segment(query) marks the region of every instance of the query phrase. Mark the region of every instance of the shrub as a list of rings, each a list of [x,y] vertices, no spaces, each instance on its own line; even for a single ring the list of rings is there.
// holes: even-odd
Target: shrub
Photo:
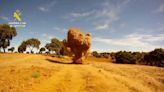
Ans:
[[[110,53],[104,52],[99,54],[101,55],[100,56],[104,58],[109,58],[110,57]]]
[[[156,49],[144,55],[144,63],[148,65],[162,66],[164,66],[164,49],[158,48],[160,49]]]
[[[136,61],[132,53],[131,52],[121,51],[119,53],[118,51],[115,55],[115,59],[116,59],[115,63],[119,63],[128,64],[136,64],[136,62],[134,61]]]
[[[16,48],[12,47],[7,50],[13,52],[15,49]]]
[[[93,51],[92,54],[95,58],[96,57],[100,58],[101,57],[99,53],[97,51]]]
[[[137,64],[141,64],[140,63],[143,59],[144,53],[137,52],[133,52],[132,54],[134,59]]]
[[[44,50],[45,52],[45,48],[43,47],[39,49],[41,50],[38,52],[42,54],[43,52]]]
[[[38,78],[40,75],[41,74],[37,71],[36,71],[32,73],[31,77],[34,78]]]

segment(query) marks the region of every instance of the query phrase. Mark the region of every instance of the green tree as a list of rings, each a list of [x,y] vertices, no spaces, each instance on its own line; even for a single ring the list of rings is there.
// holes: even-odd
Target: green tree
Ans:
[[[26,46],[30,49],[31,53],[33,53],[33,49],[36,48],[38,49],[40,44],[41,44],[39,40],[35,38],[30,38],[32,39],[28,39],[26,42]]]
[[[97,51],[93,51],[92,54],[94,57],[101,57],[99,53]]]
[[[49,54],[52,50],[53,52],[51,45],[51,43],[47,43],[45,46],[45,48],[48,50]]]
[[[116,53],[115,56],[116,61],[114,62],[117,63],[130,64],[135,64],[135,62],[136,64],[135,59],[131,52],[121,51],[120,51]]]
[[[159,66],[164,66],[164,49],[160,48],[159,48],[157,49],[156,49],[146,54],[144,57],[145,64]]]
[[[143,57],[143,53],[137,52],[133,52],[132,54],[135,62],[138,64],[140,64],[141,60],[142,62]]]
[[[12,47],[7,50],[13,52],[15,49],[16,48]]]
[[[1,24],[0,27],[0,49],[3,48],[4,53],[5,51],[5,50],[9,45],[10,47],[10,40],[13,40],[11,39],[17,35],[17,33],[15,27],[10,27],[9,25],[5,24]]]
[[[38,52],[43,53],[41,52],[45,51],[45,48],[43,47],[39,49],[41,50]]]
[[[20,53],[24,53],[22,52],[26,51],[26,46],[27,48],[26,41],[23,41],[19,47],[18,48],[18,52]]]
[[[63,46],[60,50],[60,55],[64,56],[65,54],[66,56],[66,50]]]
[[[56,53],[56,54],[60,55],[60,51],[63,47],[63,43],[56,38],[53,38],[51,41],[51,42],[54,47],[55,48],[53,48]]]
[[[60,55],[60,51],[63,47],[63,43],[56,38],[52,38],[54,39],[51,39],[51,43],[47,43],[45,47],[45,48],[49,50],[50,51],[48,52],[55,51],[57,55]]]

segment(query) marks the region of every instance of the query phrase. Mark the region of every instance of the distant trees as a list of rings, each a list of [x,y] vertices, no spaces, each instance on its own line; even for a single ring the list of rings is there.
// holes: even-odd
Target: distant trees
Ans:
[[[52,43],[47,43],[45,46],[45,48],[49,51],[46,53],[50,52],[49,53],[52,51],[53,51],[51,44]]]
[[[5,24],[0,24],[0,49],[3,48],[4,53],[5,51],[5,50],[9,45],[10,47],[10,40],[13,40],[11,39],[17,35],[17,33],[15,27],[10,27],[9,25]]]
[[[119,63],[130,64],[135,64],[136,63],[135,60],[136,62],[135,58],[131,52],[121,51],[117,52],[115,55],[115,59],[116,59],[115,63]]]
[[[51,44],[53,47],[54,52],[55,51],[57,55],[60,55],[60,51],[63,47],[63,46],[62,42],[57,39],[58,38],[54,38],[51,40]]]
[[[26,46],[27,48],[26,41],[23,41],[19,47],[18,48],[18,52],[20,53],[24,53],[22,52],[26,51]]]
[[[92,54],[94,57],[101,57],[99,53],[97,51],[93,51]]]
[[[33,52],[34,47],[35,48],[39,49],[40,41],[39,40],[35,38],[30,38],[32,39],[29,39],[25,41],[24,40],[18,48],[18,52],[20,53],[24,53],[22,52],[26,51],[27,48],[29,48],[32,54]]]
[[[90,54],[92,54],[92,56],[99,58],[111,58],[111,57],[110,53],[106,52],[97,53],[99,52],[95,51],[94,51]]]
[[[102,52],[104,53],[100,53],[100,56],[104,58],[108,58],[111,57],[110,53],[106,52]]]
[[[160,48],[158,48],[154,50],[147,53],[141,52],[143,53],[137,52],[133,52],[121,51],[114,53],[111,54],[111,55],[113,58],[114,60],[115,58],[114,63],[132,64],[143,64],[157,66],[161,67],[162,65],[164,68],[164,49]]]
[[[164,66],[164,49],[160,48],[156,49],[150,52],[145,54],[144,56],[144,60],[145,64],[149,65],[160,66]]]
[[[56,38],[52,38],[54,39],[51,39],[51,43],[47,43],[45,46],[45,47],[49,52],[54,51],[55,51],[57,55],[60,55],[60,52],[63,47],[63,43]]]
[[[98,53],[97,51],[93,51],[92,54],[94,57],[100,58],[104,58],[113,59],[111,60],[115,63],[130,64],[134,64],[138,63],[141,59],[142,55],[142,53],[138,52],[129,52],[125,51],[113,52],[110,53],[106,52]]]
[[[16,48],[12,47],[7,50],[13,52],[15,49]]]
[[[43,47],[39,49],[41,50],[38,52],[43,53],[41,52],[45,51],[45,48]]]
[[[30,38],[32,39],[28,39],[26,42],[26,46],[31,50],[31,53],[33,53],[33,49],[35,48],[39,49],[39,45],[41,44],[39,40],[35,38]]]
[[[140,63],[140,61],[142,61],[144,54],[144,52],[132,52],[132,54],[136,63]]]

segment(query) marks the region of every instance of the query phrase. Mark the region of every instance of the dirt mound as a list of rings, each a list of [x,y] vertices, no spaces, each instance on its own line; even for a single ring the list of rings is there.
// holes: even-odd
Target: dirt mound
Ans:
[[[51,57],[40,55],[13,54],[0,54],[0,91],[3,92],[110,92],[108,91],[115,92],[162,92],[164,89],[164,70],[163,68],[147,66],[137,65],[129,65],[113,64],[109,62],[90,62],[87,64],[82,65],[70,64],[66,64],[54,62],[52,62],[48,59],[52,59],[52,61],[59,60],[61,59],[53,57],[53,60]],[[94,61],[97,60],[92,58],[88,60]]]

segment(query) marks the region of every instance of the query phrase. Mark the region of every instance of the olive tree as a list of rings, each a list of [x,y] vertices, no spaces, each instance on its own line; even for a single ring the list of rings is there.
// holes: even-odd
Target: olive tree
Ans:
[[[45,47],[47,49],[48,49],[49,52],[53,51],[57,52],[55,53],[59,55],[60,53],[60,51],[63,47],[63,43],[59,40],[57,38],[53,38],[52,40],[51,38],[51,43],[47,43]]]
[[[10,47],[10,40],[13,40],[11,39],[17,35],[16,28],[14,27],[10,27],[9,25],[5,24],[0,24],[0,49],[3,48],[4,53],[5,51],[5,50],[9,45]]]
[[[18,48],[18,52],[20,53],[24,53],[22,52],[26,51],[26,46],[27,48],[26,41],[23,41],[19,47]]]
[[[39,45],[41,44],[39,40],[35,38],[30,38],[32,39],[28,39],[26,42],[26,46],[31,50],[31,53],[33,53],[33,49],[35,48],[39,49]]]
[[[45,48],[43,47],[39,49],[41,50],[38,52],[43,53],[41,52],[45,51]]]

